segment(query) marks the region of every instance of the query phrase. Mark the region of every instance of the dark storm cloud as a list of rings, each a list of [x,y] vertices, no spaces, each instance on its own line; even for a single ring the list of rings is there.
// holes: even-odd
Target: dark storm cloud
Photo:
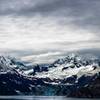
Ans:
[[[43,0],[0,0],[0,15],[12,15],[23,16],[28,17],[26,16],[31,16],[31,17],[38,14],[41,16],[49,16],[56,18],[56,17],[60,19],[58,20],[62,19],[60,23],[66,25],[67,21],[67,18],[70,18],[70,23],[78,26],[78,27],[91,30],[93,32],[99,33],[100,23],[100,19],[99,21],[100,15],[100,0],[49,0],[51,1]]]
[[[26,2],[26,0],[0,0],[0,9],[1,7],[0,12],[1,14],[5,13],[6,14],[11,14],[15,13],[20,15],[20,14],[24,15],[28,15],[30,13],[34,14],[35,13],[40,13],[41,15],[44,14],[52,15],[53,12],[60,14],[58,15],[66,16],[70,16],[74,17],[77,16],[79,17],[84,15],[85,16],[90,14],[94,14],[96,17],[96,15],[100,15],[99,13],[100,9],[99,10],[100,2],[99,0],[49,0],[51,1],[43,0],[30,0]]]

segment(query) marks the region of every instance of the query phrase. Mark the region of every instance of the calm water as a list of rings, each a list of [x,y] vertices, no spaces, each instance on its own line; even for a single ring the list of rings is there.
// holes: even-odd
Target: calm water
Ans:
[[[100,99],[82,99],[74,98],[70,98],[58,96],[0,96],[0,100],[100,100]]]

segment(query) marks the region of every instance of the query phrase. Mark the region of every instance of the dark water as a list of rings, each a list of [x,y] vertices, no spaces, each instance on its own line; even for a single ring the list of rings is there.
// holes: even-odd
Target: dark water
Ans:
[[[73,98],[69,98],[61,96],[0,96],[0,100],[100,100],[100,99],[83,99]]]

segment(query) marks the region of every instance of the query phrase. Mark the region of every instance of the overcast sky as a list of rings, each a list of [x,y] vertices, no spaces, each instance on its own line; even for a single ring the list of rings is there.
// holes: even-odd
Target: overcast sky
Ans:
[[[48,60],[50,60],[52,56],[53,58],[56,56],[62,55],[66,52],[69,51],[93,49],[100,49],[100,0],[0,0],[0,52],[10,54],[15,56],[20,57],[25,60],[29,60],[32,59],[40,61],[42,60],[40,58],[45,61],[45,57]]]

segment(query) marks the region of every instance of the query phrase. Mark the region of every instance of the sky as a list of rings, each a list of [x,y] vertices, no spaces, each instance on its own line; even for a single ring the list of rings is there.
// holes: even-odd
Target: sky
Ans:
[[[27,61],[31,61],[34,63],[51,61],[58,57],[66,55],[67,52],[84,51],[84,50],[88,52],[99,52],[100,46],[100,0],[0,0],[0,53],[9,55],[21,58],[23,60]]]

